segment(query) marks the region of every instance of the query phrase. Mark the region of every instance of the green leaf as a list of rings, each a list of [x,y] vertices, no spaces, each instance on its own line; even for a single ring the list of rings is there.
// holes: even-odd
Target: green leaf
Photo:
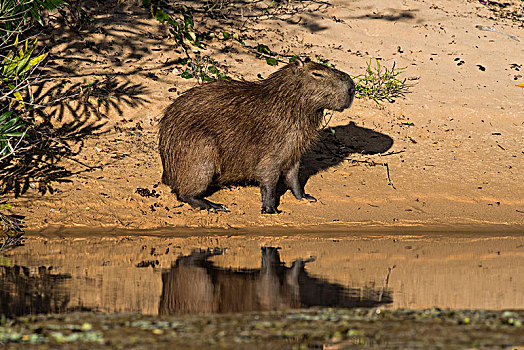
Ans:
[[[262,44],[258,44],[257,48],[257,52],[264,54],[271,54],[271,51],[268,46]]]
[[[179,28],[179,26],[178,22],[177,22],[170,18],[168,18],[167,21],[167,23],[173,27],[174,27],[174,29],[178,30]]]
[[[196,36],[194,32],[192,31],[187,31],[186,33],[186,37],[187,39],[192,41],[195,42],[196,40]]]
[[[12,115],[13,111],[7,111],[0,115],[0,126],[3,121],[8,119]]]
[[[297,55],[295,55],[289,58],[289,63],[291,63],[297,59],[299,59],[301,58]]]
[[[185,79],[189,79],[193,78],[193,76],[190,72],[186,70],[187,71],[184,71],[181,75],[181,77]]]
[[[3,133],[7,133],[16,130],[25,125],[23,123],[16,125],[19,121],[20,119],[20,117],[15,117],[1,124],[0,125],[0,131]]]
[[[27,55],[25,55],[18,63],[14,72],[15,76],[17,76],[17,77],[26,72],[29,70],[29,65],[28,67],[29,60],[29,56]]]
[[[186,14],[184,14],[184,20],[185,28],[187,29],[192,28],[194,24],[192,14],[190,13]]]
[[[228,40],[230,38],[231,34],[225,31],[222,32],[223,36],[223,40]]]
[[[2,203],[4,204],[0,204],[0,210],[5,210],[10,209],[12,208],[12,204],[10,203]]]
[[[8,137],[15,136],[21,136],[19,135],[9,135],[11,134],[16,130],[21,128],[25,126],[25,124],[23,123],[18,124],[10,123],[8,126],[6,122],[4,125],[0,126],[2,130],[0,135],[5,138],[4,136]],[[17,121],[14,122],[18,122],[18,119]]]
[[[20,92],[18,91],[14,91],[13,94],[16,100],[18,100],[21,106],[22,110],[24,110],[24,107],[23,98]]]
[[[265,59],[267,64],[271,66],[276,66],[278,63],[276,59],[272,57],[268,57]]]
[[[44,24],[42,20],[40,15],[36,11],[34,8],[30,8],[29,10],[32,16],[39,24],[43,26]]]
[[[163,23],[171,17],[166,13],[166,12],[161,9],[157,9],[156,13],[155,14],[155,18],[161,23]]]
[[[29,63],[30,66],[33,67],[39,64],[40,63],[47,57],[48,53],[45,53],[30,60]]]
[[[26,135],[26,133],[20,132],[15,132],[11,133],[6,133],[1,136],[5,137],[25,137]],[[17,128],[19,128],[18,126]]]

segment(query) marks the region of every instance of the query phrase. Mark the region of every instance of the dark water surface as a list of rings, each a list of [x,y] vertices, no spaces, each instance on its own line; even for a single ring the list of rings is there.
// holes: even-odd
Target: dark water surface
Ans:
[[[480,237],[409,235],[369,235],[351,236],[340,233],[335,235],[253,236],[143,237],[132,236],[57,238],[29,237],[25,245],[0,255],[0,313],[9,316],[43,313],[60,313],[77,311],[128,312],[158,315],[185,313],[219,313],[292,309],[313,307],[366,308],[381,306],[388,308],[408,307],[413,308],[524,309],[524,236],[486,236]]]

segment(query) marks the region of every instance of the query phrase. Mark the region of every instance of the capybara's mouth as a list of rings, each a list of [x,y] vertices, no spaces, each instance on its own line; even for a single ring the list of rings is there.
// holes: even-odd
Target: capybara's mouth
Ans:
[[[347,99],[346,100],[346,101],[342,107],[338,109],[335,110],[339,112],[340,112],[350,107],[351,106],[354,99],[354,94],[349,94]]]

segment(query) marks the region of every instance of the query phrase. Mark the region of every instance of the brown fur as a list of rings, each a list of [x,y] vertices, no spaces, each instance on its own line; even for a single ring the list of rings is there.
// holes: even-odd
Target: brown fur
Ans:
[[[167,107],[159,126],[159,149],[163,165],[162,182],[170,186],[180,200],[203,209],[225,209],[220,205],[207,201],[201,197],[210,184],[223,184],[246,180],[256,180],[261,186],[263,213],[276,213],[276,185],[281,173],[297,199],[315,199],[305,193],[298,180],[298,170],[301,156],[317,139],[324,109],[342,110],[351,106],[355,89],[353,81],[346,73],[313,62],[296,60],[259,82],[233,81],[216,81],[188,90]]]

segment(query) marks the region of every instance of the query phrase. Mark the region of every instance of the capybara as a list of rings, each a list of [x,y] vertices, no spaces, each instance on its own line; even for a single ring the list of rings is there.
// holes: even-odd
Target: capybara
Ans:
[[[351,106],[356,88],[350,76],[343,72],[309,60],[296,59],[265,79],[255,82],[229,80],[210,82],[186,91],[167,107],[159,125],[159,149],[163,167],[162,183],[170,186],[180,201],[186,202],[195,208],[221,210],[228,210],[221,205],[202,198],[206,190],[212,184],[220,185],[253,179],[260,184],[262,200],[262,213],[277,213],[276,185],[281,175],[297,199],[316,200],[305,192],[298,175],[301,155],[317,140],[325,109],[340,111]]]

